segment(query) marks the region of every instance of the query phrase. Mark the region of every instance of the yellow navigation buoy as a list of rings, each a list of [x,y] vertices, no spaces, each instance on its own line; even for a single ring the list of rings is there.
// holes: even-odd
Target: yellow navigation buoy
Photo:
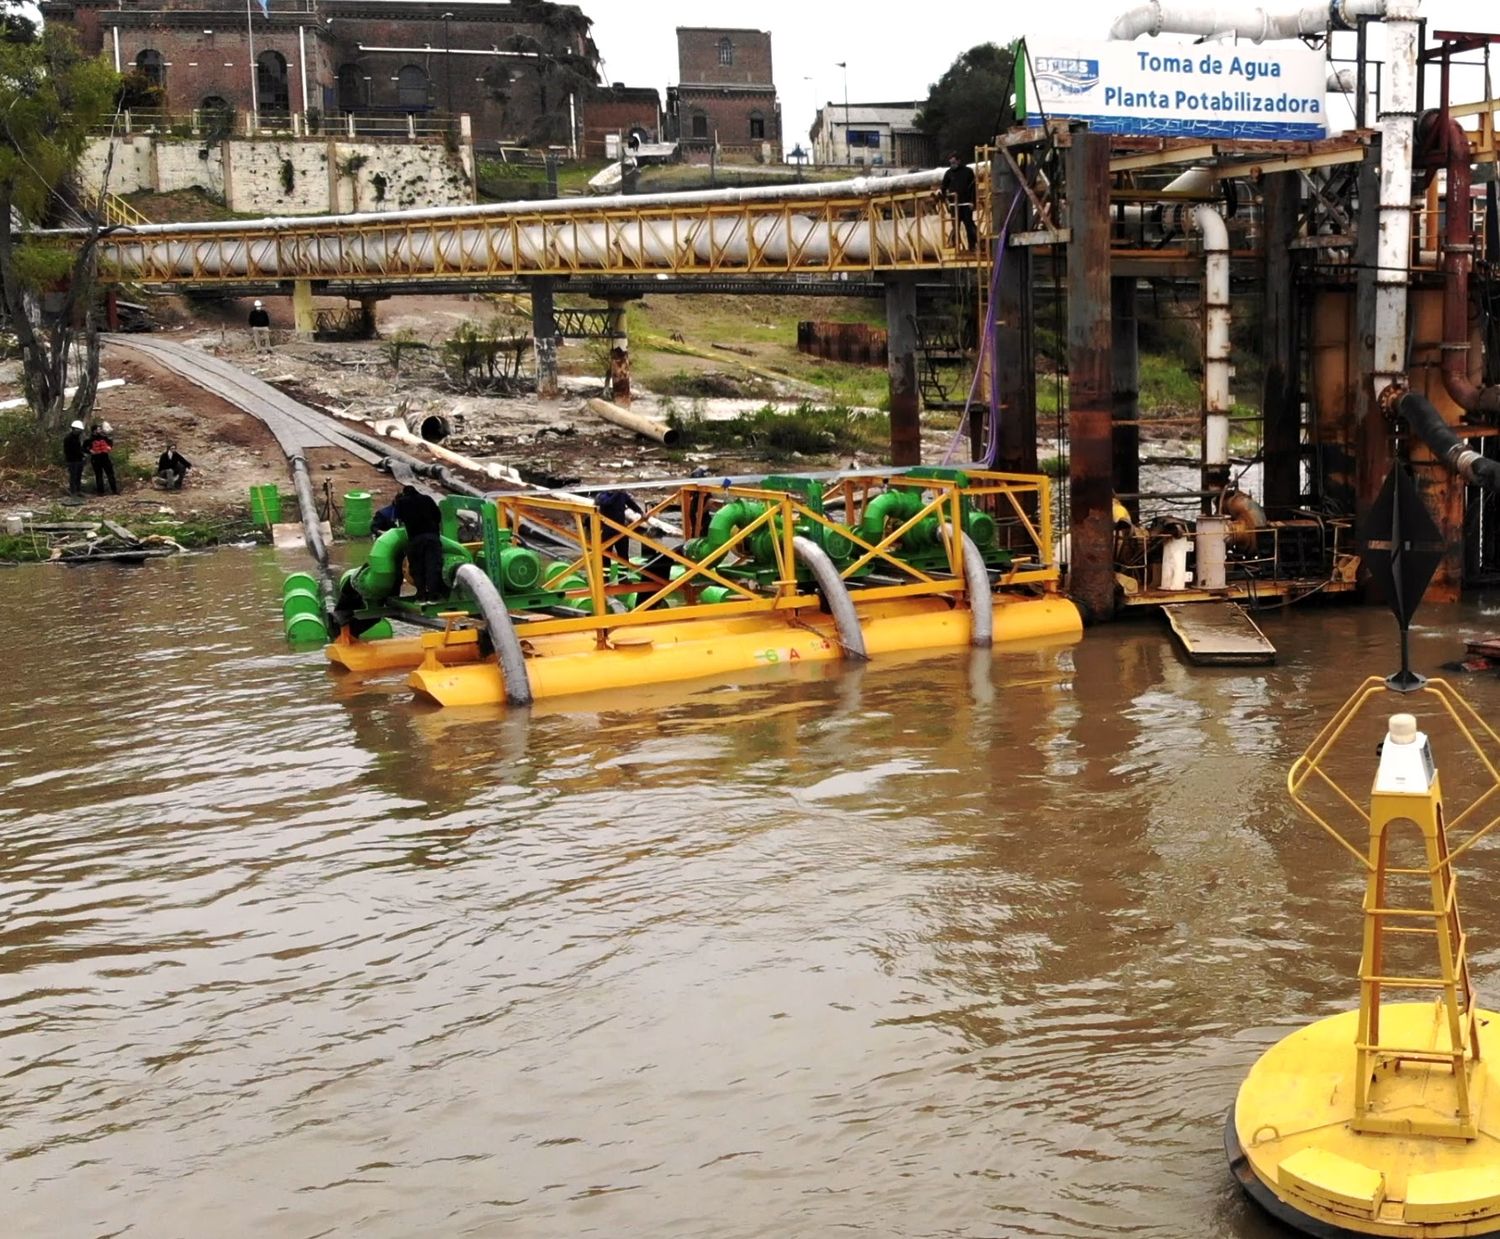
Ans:
[[[1477,827],[1480,810],[1500,808],[1500,738],[1445,681],[1425,681],[1415,695],[1434,700],[1475,754],[1489,785],[1449,821],[1430,744],[1411,713],[1389,718],[1367,811],[1333,778],[1333,757],[1359,714],[1388,690],[1387,681],[1372,677],[1349,699],[1288,774],[1288,789],[1295,803],[1357,860],[1366,873],[1358,1009],[1317,1021],[1285,1038],[1259,1058],[1239,1090],[1224,1133],[1231,1169],[1248,1194],[1271,1214],[1307,1234],[1441,1237],[1500,1235],[1500,1080],[1491,1087],[1485,1050],[1500,1053],[1499,1016],[1478,1006],[1470,978],[1468,940],[1460,917],[1454,861],[1500,822],[1500,815]],[[1329,819],[1341,815],[1359,823],[1366,835],[1361,848]],[[1458,847],[1450,846],[1449,831],[1466,833]]]

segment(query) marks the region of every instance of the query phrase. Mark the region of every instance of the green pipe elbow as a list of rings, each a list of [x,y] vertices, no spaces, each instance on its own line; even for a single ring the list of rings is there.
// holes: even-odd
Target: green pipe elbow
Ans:
[[[730,502],[719,509],[710,520],[705,536],[699,540],[701,547],[698,557],[705,557],[723,547],[738,529],[759,517],[765,512],[765,505],[758,501],[741,499]]]
[[[877,496],[866,505],[857,528],[861,538],[871,544],[877,544],[884,539],[888,521],[903,524],[917,514],[923,506],[920,494],[910,491],[888,491]]]
[[[401,581],[400,566],[406,550],[408,537],[406,529],[398,526],[380,535],[373,543],[366,564],[356,570],[352,580],[353,586],[367,605],[377,605],[399,590]]]

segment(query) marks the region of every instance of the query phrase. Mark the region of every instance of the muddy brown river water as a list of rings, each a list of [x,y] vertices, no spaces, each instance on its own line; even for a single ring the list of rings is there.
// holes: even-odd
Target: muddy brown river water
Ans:
[[[1361,674],[1390,670],[1392,622],[1383,612],[1328,608],[1266,617],[1283,659],[1272,669],[1201,671],[1183,665],[1154,621],[1117,626],[1070,647],[935,657],[592,700],[577,710],[449,715],[415,707],[395,683],[359,693],[280,641],[278,563],[269,552],[223,551],[135,568],[19,569],[0,573],[0,909],[0,1192],[7,1234],[19,1236],[708,1236],[1278,1236],[1230,1187],[1221,1146],[1222,1117],[1258,1051],[1298,1024],[1355,1003],[1359,875],[1287,806],[1285,768]],[[1500,849],[1480,845],[1464,873],[1477,985],[1491,1006],[1500,998]],[[1481,604],[1423,612],[1415,662],[1428,671],[1500,619]],[[1464,682],[1481,711],[1500,715],[1500,679]]]

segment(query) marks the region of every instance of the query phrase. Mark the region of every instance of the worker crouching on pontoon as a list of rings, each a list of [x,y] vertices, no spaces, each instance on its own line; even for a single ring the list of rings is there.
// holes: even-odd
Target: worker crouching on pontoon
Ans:
[[[416,588],[417,601],[435,601],[446,595],[442,576],[443,550],[441,535],[441,513],[436,501],[411,486],[405,486],[395,502],[396,516],[408,535],[406,556],[409,573]]]

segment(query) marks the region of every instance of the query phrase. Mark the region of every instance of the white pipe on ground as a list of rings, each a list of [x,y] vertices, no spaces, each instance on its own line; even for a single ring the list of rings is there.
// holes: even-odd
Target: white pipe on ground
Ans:
[[[1204,409],[1203,490],[1224,490],[1229,481],[1230,346],[1230,270],[1228,230],[1224,219],[1210,206],[1203,204],[1194,208],[1192,218],[1203,237],[1205,257],[1205,274],[1203,286],[1204,324]]]

